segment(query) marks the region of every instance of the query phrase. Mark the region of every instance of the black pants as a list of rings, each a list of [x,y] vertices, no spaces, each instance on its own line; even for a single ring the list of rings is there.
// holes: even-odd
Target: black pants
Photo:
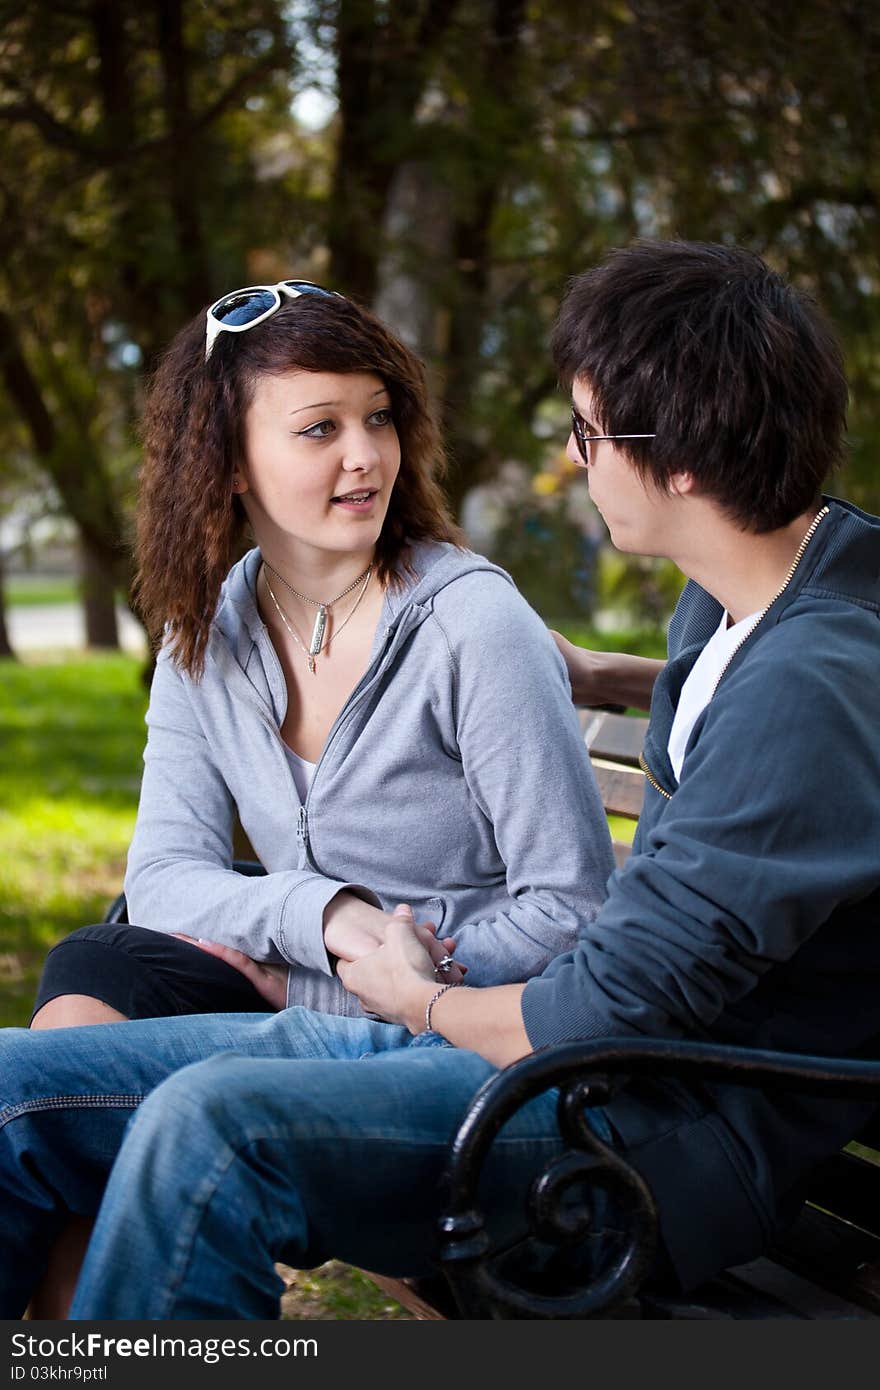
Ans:
[[[171,935],[126,924],[104,924],[81,928],[60,941],[48,953],[37,990],[34,1013],[52,999],[65,994],[81,994],[97,998],[129,1019],[218,1012],[272,1012],[271,1007],[242,974],[222,960]]]

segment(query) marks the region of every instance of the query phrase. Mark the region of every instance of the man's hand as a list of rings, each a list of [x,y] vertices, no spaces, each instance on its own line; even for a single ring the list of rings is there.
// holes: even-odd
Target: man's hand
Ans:
[[[584,706],[614,705],[649,710],[654,682],[664,665],[663,661],[623,653],[595,651],[576,646],[558,632],[549,629],[565,661],[572,690],[572,698],[575,705]]]
[[[383,944],[354,962],[339,962],[338,975],[346,989],[357,995],[365,1010],[391,1022],[405,1025],[414,1035],[423,1031],[425,1007],[431,995],[441,983],[461,983],[465,967],[454,964],[444,973],[436,969],[434,947],[441,946],[444,954],[451,954],[455,944],[450,937],[438,942],[429,927],[416,924],[409,906],[401,905],[391,915]]]
[[[585,648],[578,647],[552,628],[551,633],[565,661],[572,690],[573,702],[577,705],[593,705],[612,702],[602,687],[602,654]]]
[[[358,997],[365,1011],[406,1027],[414,1036],[424,1031],[426,1007],[443,983],[460,983],[435,969],[424,938],[431,934],[415,923],[409,907],[396,908],[383,945],[354,963],[340,963],[339,974],[345,987]],[[482,989],[455,990],[443,998],[455,1001],[441,1010],[441,1024],[433,1023],[453,1045],[478,1052],[498,1067],[505,1066],[533,1050],[522,1020],[523,984],[509,984]],[[443,944],[451,949],[453,943],[447,939]]]
[[[286,1007],[289,967],[285,964],[273,964],[256,962],[241,951],[223,944],[190,937],[181,933],[173,933],[180,939],[224,961],[245,976],[273,1010],[277,1011]]]

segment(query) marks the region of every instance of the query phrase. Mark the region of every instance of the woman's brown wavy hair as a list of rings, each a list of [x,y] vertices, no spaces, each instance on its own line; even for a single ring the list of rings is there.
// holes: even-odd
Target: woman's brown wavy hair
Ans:
[[[197,680],[203,669],[209,632],[223,579],[238,555],[246,524],[244,509],[232,490],[233,474],[243,459],[244,422],[256,379],[294,369],[339,373],[374,372],[389,391],[401,452],[400,468],[376,550],[376,575],[387,583],[407,569],[407,543],[424,539],[463,543],[438,482],[446,468],[439,428],[429,400],[423,365],[392,331],[366,309],[343,297],[305,296],[285,303],[272,318],[244,333],[220,333],[205,363],[205,310],[175,337],[151,381],[142,418],[143,459],[136,518],[136,599],[153,641],[158,643],[164,633],[177,665]]]

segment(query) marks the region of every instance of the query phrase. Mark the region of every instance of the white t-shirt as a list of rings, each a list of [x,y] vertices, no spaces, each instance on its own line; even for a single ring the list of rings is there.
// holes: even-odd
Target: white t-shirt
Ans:
[[[317,764],[305,760],[295,753],[290,747],[285,744],[285,751],[292,771],[300,802],[304,804],[314,775]]]
[[[718,627],[703,649],[683,685],[668,741],[667,750],[677,780],[680,780],[686,747],[696,721],[711,698],[720,675],[734,651],[743,640],[759,615],[760,610],[731,626],[727,626],[729,615],[725,610]]]

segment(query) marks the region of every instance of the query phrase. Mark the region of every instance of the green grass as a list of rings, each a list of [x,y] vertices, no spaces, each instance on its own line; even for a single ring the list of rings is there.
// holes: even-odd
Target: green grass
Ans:
[[[14,607],[20,607],[72,602],[78,602],[80,598],[79,586],[76,580],[68,577],[48,578],[36,578],[28,576],[7,576],[4,587],[7,605]]]
[[[0,1025],[27,1023],[41,963],[49,946],[69,931],[102,918],[107,904],[119,892],[137,805],[146,701],[137,660],[121,654],[57,662],[0,663],[0,845]]]

